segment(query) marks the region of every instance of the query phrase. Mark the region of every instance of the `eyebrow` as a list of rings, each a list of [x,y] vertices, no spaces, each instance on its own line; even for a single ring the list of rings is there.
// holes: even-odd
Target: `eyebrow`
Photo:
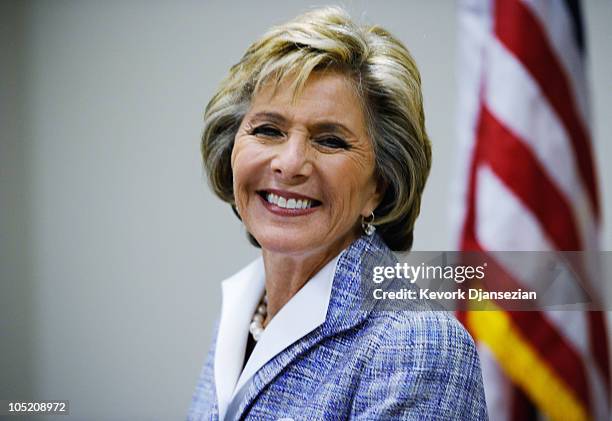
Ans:
[[[284,124],[288,121],[287,120],[284,116],[278,113],[273,112],[269,112],[263,111],[264,112],[259,112],[255,114],[251,117],[251,120],[258,121],[264,120],[272,122],[278,124]]]
[[[328,122],[324,121],[311,125],[311,129],[315,131],[324,131],[338,133],[343,132],[357,138],[357,135],[354,133],[344,125],[338,122]],[[260,121],[265,120],[276,124],[283,125],[287,124],[288,119],[279,113],[266,111],[262,111],[255,114],[251,117],[251,121]]]

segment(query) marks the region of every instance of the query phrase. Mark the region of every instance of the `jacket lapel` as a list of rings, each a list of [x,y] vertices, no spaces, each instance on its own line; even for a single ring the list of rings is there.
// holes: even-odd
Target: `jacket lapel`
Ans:
[[[364,297],[371,296],[372,278],[372,269],[374,265],[393,265],[396,261],[394,256],[375,233],[373,236],[363,236],[354,242],[340,257],[336,267],[327,314],[323,324],[281,352],[255,373],[253,377],[240,388],[231,401],[225,416],[226,421],[240,419],[261,392],[279,373],[299,356],[324,339],[354,327],[363,322],[371,311],[373,300],[365,300]]]
[[[241,371],[250,320],[264,289],[263,268],[263,260],[259,258],[232,277],[222,282],[223,303],[214,357],[215,390],[219,408],[224,408],[230,400]]]

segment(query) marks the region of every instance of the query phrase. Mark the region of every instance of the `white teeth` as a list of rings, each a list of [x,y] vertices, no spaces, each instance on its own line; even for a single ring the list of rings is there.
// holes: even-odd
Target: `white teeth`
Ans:
[[[278,203],[278,196],[272,193],[269,193],[267,196],[267,200],[269,203],[276,204]]]
[[[311,207],[312,201],[307,199],[303,199],[297,200],[294,198],[287,199],[281,196],[271,193],[266,194],[266,200],[270,203],[282,208],[291,209],[306,209]]]

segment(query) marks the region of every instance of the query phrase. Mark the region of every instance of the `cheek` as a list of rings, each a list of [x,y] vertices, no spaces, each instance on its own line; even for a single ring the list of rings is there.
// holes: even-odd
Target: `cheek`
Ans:
[[[240,205],[241,200],[244,204],[248,198],[249,192],[253,190],[264,173],[266,162],[265,154],[256,143],[245,141],[241,142],[237,141],[232,152],[231,159],[231,165],[233,177],[233,185],[236,204]]]
[[[243,165],[243,161],[242,157],[243,155],[244,145],[237,137],[234,142],[234,145],[232,149],[231,156],[230,165],[231,163],[232,172],[234,175],[242,170]]]
[[[359,212],[362,210],[355,207],[360,207],[375,193],[376,185],[374,181],[373,168],[373,162],[371,165],[368,160],[360,159],[352,159],[338,163],[330,173],[333,174],[333,186],[331,199],[341,199],[343,211],[355,212]]]
[[[253,178],[248,175],[253,173],[251,167],[253,161],[248,158],[248,152],[241,144],[236,144],[232,152],[231,159],[231,165],[233,177],[233,186],[236,204],[239,208],[246,198],[245,195],[248,190],[249,179]]]
[[[232,172],[234,175],[234,183],[241,183],[249,179],[248,175],[254,163],[255,154],[250,150],[253,148],[243,142],[237,142],[232,150],[231,161]]]

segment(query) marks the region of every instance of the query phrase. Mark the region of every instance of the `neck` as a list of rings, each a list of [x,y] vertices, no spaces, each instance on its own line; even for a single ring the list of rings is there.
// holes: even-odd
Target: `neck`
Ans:
[[[354,240],[351,238],[319,252],[302,255],[293,255],[273,252],[262,249],[265,272],[265,286],[267,297],[267,315],[264,326],[268,324],[277,312],[319,271]]]

